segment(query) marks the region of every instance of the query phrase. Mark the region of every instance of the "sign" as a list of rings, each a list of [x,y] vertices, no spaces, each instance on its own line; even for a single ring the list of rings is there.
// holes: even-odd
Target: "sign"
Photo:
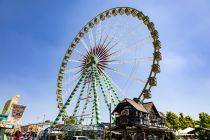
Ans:
[[[2,111],[2,115],[10,115],[12,111],[13,105],[13,104],[17,104],[19,100],[20,95],[19,97],[19,95],[15,95],[12,99],[13,100],[8,100],[5,104],[5,105]]]
[[[5,104],[3,110],[2,111],[2,115],[6,115],[9,110],[9,109],[11,105],[11,100],[8,100]]]
[[[6,122],[7,121],[7,117],[9,116],[4,115],[0,115],[0,122]]]
[[[22,116],[25,110],[26,106],[15,104],[13,106],[12,113],[12,117],[17,118],[15,119],[20,119]]]

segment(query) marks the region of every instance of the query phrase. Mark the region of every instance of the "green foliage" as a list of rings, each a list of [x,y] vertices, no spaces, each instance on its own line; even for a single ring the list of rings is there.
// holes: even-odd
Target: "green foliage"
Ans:
[[[204,130],[200,130],[198,134],[198,138],[202,140],[208,139],[207,138],[207,132]]]
[[[194,128],[195,126],[195,121],[189,116],[184,116],[183,113],[180,113],[178,117],[175,113],[171,112],[167,112],[166,117],[166,126],[172,129],[176,129],[177,130],[182,129],[186,129],[184,128],[190,127]]]
[[[186,129],[184,128],[190,127],[194,128],[195,126],[195,121],[189,116],[184,116],[183,113],[180,113],[179,116],[180,128],[182,129]]]
[[[200,126],[206,128],[210,128],[210,115],[209,115],[206,113],[203,112],[199,114]]]
[[[195,121],[189,116],[185,116],[185,120],[186,124],[185,128],[190,127],[194,128],[195,126]]]
[[[176,129],[176,130],[180,129],[180,124],[178,116],[174,113],[172,112],[167,112],[166,115],[166,126],[172,129]]]

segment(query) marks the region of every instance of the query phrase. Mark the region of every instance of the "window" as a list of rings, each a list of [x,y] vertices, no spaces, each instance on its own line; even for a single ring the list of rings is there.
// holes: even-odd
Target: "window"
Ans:
[[[128,116],[129,114],[129,110],[128,109],[124,109],[121,113],[121,115],[125,115]]]

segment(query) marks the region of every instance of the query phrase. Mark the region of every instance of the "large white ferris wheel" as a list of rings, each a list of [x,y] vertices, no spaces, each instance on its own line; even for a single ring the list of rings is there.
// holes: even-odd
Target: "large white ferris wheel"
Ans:
[[[114,107],[125,97],[130,97],[140,95],[138,99],[142,102],[146,99],[151,97],[150,91],[152,86],[156,86],[156,74],[160,72],[159,61],[161,60],[160,43],[157,30],[155,28],[153,22],[150,21],[148,16],[145,16],[142,12],[130,7],[117,7],[115,8],[109,9],[99,14],[87,23],[74,38],[66,52],[62,61],[59,72],[57,82],[57,100],[59,113],[53,124],[54,126],[61,118],[65,121],[69,121],[72,124],[100,124],[106,117],[109,111],[110,107]],[[111,106],[108,105],[111,101]]]

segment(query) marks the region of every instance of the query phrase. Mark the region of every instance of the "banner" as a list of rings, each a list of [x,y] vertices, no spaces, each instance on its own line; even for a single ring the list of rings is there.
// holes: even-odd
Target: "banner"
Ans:
[[[12,114],[12,118],[13,117],[17,119],[20,119],[22,116],[25,110],[26,106],[15,104],[13,104]]]

